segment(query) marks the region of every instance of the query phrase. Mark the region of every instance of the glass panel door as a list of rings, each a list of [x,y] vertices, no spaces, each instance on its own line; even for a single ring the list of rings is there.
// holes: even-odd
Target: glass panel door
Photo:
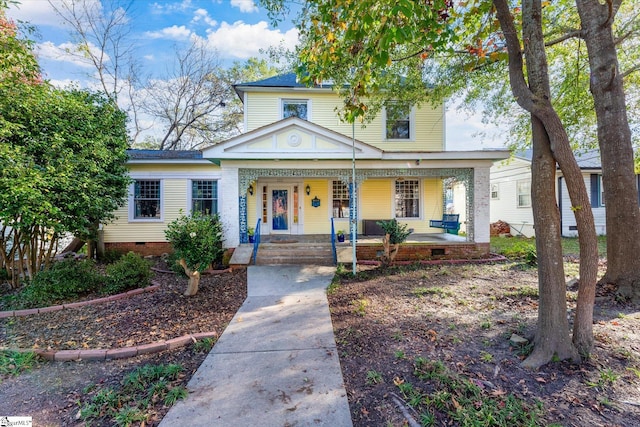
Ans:
[[[272,199],[272,231],[289,231],[289,200],[288,202],[289,193],[289,189],[272,189],[271,193]]]

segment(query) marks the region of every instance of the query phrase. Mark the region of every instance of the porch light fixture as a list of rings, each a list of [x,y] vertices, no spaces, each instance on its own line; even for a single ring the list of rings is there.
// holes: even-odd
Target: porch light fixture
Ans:
[[[311,191],[310,185],[308,184],[307,183],[305,190],[307,196],[309,196]]]
[[[251,185],[248,187],[248,191],[251,196],[253,196],[254,192],[253,185]]]

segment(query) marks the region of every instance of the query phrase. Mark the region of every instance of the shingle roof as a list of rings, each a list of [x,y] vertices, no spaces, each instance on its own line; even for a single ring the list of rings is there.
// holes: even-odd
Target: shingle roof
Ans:
[[[595,149],[591,150],[574,152],[578,165],[582,169],[601,169],[601,163],[599,150]],[[514,157],[530,161],[532,160],[532,149],[525,149],[514,153]]]
[[[296,74],[292,72],[293,73],[288,73],[271,77],[264,79],[252,82],[242,83],[236,86],[257,87],[306,87],[306,85],[299,82]]]
[[[156,160],[160,159],[167,160],[171,159],[178,160],[195,160],[202,159],[202,152],[197,150],[147,150],[131,149],[126,151],[130,160]]]

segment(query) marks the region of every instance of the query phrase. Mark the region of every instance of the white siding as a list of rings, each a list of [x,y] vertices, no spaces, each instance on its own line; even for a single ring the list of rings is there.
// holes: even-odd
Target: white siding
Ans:
[[[526,161],[518,159],[513,159],[491,167],[491,184],[498,184],[498,199],[490,199],[490,222],[504,221],[511,225],[511,234],[516,235],[522,234],[529,237],[534,236],[533,219],[533,215],[531,207],[518,207],[517,198],[517,181],[531,179],[530,163]]]
[[[574,213],[571,208],[572,206],[567,189],[565,180],[562,176],[560,180],[561,184],[561,188],[560,192],[561,198],[559,202],[561,206],[562,224],[562,235],[568,237],[574,237],[578,235],[576,227],[576,222]],[[600,207],[593,207],[592,210],[594,218],[596,233],[599,235],[606,235],[606,210],[604,206]],[[590,186],[591,174],[589,173],[584,173],[583,178],[590,199],[591,197]]]

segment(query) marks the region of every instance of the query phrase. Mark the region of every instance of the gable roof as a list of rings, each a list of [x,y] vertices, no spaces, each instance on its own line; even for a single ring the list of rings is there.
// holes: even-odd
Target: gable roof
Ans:
[[[362,159],[378,159],[382,157],[382,150],[358,140],[353,140],[347,136],[311,122],[295,117],[289,117],[232,138],[225,141],[203,149],[203,157],[209,159],[277,160],[284,159],[351,159],[355,148],[356,155]]]

